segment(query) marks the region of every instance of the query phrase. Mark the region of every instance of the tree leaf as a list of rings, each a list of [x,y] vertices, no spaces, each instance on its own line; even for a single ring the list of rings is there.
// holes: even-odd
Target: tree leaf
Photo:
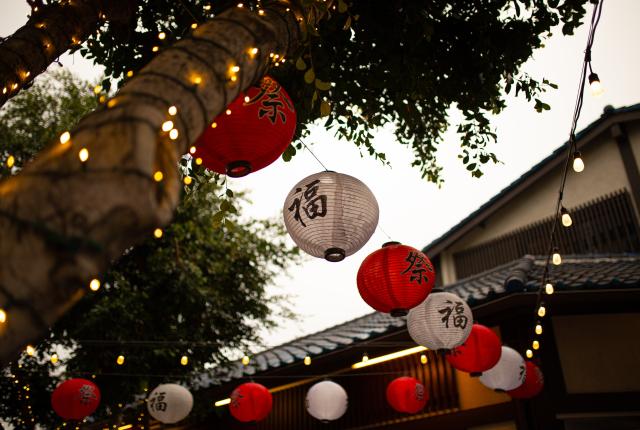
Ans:
[[[296,68],[301,71],[306,69],[307,68],[307,64],[306,63],[302,58],[303,57],[299,57],[296,62]]]
[[[344,13],[348,10],[348,6],[347,5],[343,0],[339,0],[338,3],[338,10],[340,13]]]
[[[317,79],[315,81],[315,85],[317,89],[324,91],[328,91],[331,87],[331,83],[322,81],[323,80]]]
[[[326,101],[322,101],[320,107],[320,112],[322,117],[328,116],[330,114],[331,110],[331,105]]]
[[[311,84],[314,82],[315,78],[315,73],[313,68],[309,68],[305,74],[304,75],[304,79],[307,84]]]

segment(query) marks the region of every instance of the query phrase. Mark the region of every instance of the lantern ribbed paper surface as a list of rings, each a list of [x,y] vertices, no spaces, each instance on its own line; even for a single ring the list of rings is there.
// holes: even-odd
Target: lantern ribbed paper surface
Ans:
[[[304,251],[313,256],[327,259],[329,261],[339,261],[356,252],[366,243],[374,232],[378,222],[379,209],[376,199],[368,187],[358,179],[345,174],[325,171],[307,177],[294,186],[285,201],[283,211],[286,228],[295,243]]]
[[[464,343],[457,347],[452,349],[446,357],[451,366],[458,370],[470,373],[474,376],[479,376],[479,373],[494,367],[500,358],[502,350],[501,342],[499,338],[491,329],[479,324],[473,324],[470,334]]]
[[[347,409],[348,403],[348,397],[346,392],[341,386],[334,382],[330,381],[322,381],[313,385],[307,393],[306,400],[306,407],[309,414],[315,418],[324,422],[334,421],[343,416]]]
[[[188,416],[193,406],[193,397],[189,390],[177,384],[160,384],[149,395],[147,401],[147,408],[151,416],[155,419],[166,424],[172,424],[182,420]]]
[[[364,301],[379,312],[390,313],[394,316],[406,315],[407,311],[421,303],[427,296],[433,287],[435,280],[435,271],[432,264],[426,255],[414,248],[394,242],[389,242],[380,249],[375,251],[365,258],[359,269],[357,276],[357,283],[359,292]]]
[[[526,370],[525,361],[519,353],[510,347],[503,346],[500,359],[494,367],[482,373],[479,379],[483,384],[489,388],[500,391],[506,391],[513,390],[523,384],[526,374]]]
[[[544,378],[542,372],[539,367],[530,361],[526,361],[526,374],[524,382],[521,386],[513,390],[507,392],[512,398],[523,399],[528,399],[537,396],[542,390],[544,386]]]
[[[283,87],[270,77],[264,77],[259,86],[250,87],[246,92],[242,92],[214,121],[215,127],[209,125],[196,142],[196,152],[194,156],[202,158],[204,166],[211,170],[234,177],[239,177],[266,167],[277,159],[285,150],[291,142],[296,129],[296,113],[292,102]]]
[[[400,377],[393,380],[387,387],[386,394],[387,400],[391,407],[398,412],[414,414],[422,410],[428,401],[428,393],[425,389],[424,385],[420,383],[417,379],[410,377]]]
[[[473,319],[471,310],[464,300],[454,294],[443,292],[432,292],[424,302],[409,311],[407,322],[409,334],[415,342],[432,350],[450,349],[460,345],[467,339],[472,327]]]
[[[51,403],[54,410],[60,417],[66,420],[81,420],[90,415],[97,409],[101,399],[100,391],[94,383],[88,380],[77,378],[68,380],[60,384],[53,392],[51,398]]]
[[[272,408],[272,396],[266,387],[260,384],[248,382],[238,386],[232,393],[230,397],[231,401],[229,408],[232,415],[238,420],[242,422],[255,422],[263,420],[268,416]]]

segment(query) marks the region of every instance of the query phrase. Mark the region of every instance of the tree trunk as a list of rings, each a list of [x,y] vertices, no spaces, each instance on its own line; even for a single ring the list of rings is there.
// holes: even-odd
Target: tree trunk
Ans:
[[[300,37],[295,15],[282,2],[263,7],[267,14],[261,16],[246,9],[234,7],[198,28],[190,35],[163,51],[122,88],[116,96],[102,108],[84,118],[72,132],[69,143],[54,142],[19,174],[0,183],[0,306],[7,311],[7,322],[0,325],[0,364],[5,364],[16,357],[28,342],[33,342],[43,335],[51,324],[86,292],[91,279],[100,277],[111,261],[144,237],[149,237],[154,229],[168,223],[179,200],[181,184],[177,167],[179,158],[211,122],[240,92],[255,82],[267,71],[271,52],[286,56],[295,50]],[[180,134],[177,140],[172,140],[160,127],[171,118]],[[82,148],[87,148],[89,157],[84,163],[78,158]],[[170,106],[176,106],[179,112],[172,118],[167,111]],[[231,80],[232,66],[240,66],[235,80]],[[158,170],[165,176],[158,183],[153,177]],[[251,54],[251,48],[258,48],[257,54]]]
[[[101,19],[109,19],[121,22],[127,21],[134,10],[131,0],[76,0],[68,3],[57,3],[39,7],[31,16],[26,24],[0,43],[0,107],[23,88],[28,87],[32,80],[47,69],[47,67],[61,55],[70,49],[78,46],[91,34],[97,30]]]

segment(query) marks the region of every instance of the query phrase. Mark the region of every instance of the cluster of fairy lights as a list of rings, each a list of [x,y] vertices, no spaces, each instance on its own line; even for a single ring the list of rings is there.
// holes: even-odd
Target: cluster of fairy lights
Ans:
[[[582,66],[578,93],[573,115],[569,137],[567,157],[563,169],[556,207],[555,215],[550,234],[548,252],[537,297],[532,340],[525,352],[527,358],[532,358],[535,352],[541,348],[541,336],[543,332],[543,319],[549,315],[548,306],[545,300],[545,296],[551,296],[555,290],[550,278],[550,265],[558,266],[562,264],[562,257],[557,243],[558,235],[556,227],[560,224],[565,228],[569,228],[574,224],[569,212],[563,205],[564,192],[570,165],[575,173],[583,172],[585,165],[580,152],[577,148],[575,132],[580,115],[584,99],[584,91],[587,79],[593,96],[600,96],[603,92],[603,87],[597,74],[593,72],[591,61],[591,49],[593,45],[595,33],[601,14],[603,0],[601,0],[595,4],[591,20],[584,60]]]

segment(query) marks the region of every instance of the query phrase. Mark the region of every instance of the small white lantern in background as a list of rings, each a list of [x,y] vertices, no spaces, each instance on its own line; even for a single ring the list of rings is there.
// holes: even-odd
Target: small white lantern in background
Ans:
[[[473,318],[471,310],[465,301],[455,294],[444,292],[432,291],[422,303],[409,311],[407,322],[409,334],[415,342],[432,350],[448,350],[463,344],[469,336],[473,323]]]
[[[346,391],[337,383],[330,381],[322,381],[313,385],[309,390],[306,397],[306,407],[309,414],[315,418],[323,422],[327,422],[336,420],[343,416],[347,409],[348,403],[348,397]]]
[[[379,208],[375,197],[368,187],[359,180],[346,174],[324,171],[307,177],[294,186],[285,200],[283,211],[286,228],[295,243],[308,254],[334,262],[340,261],[362,248],[373,234],[378,224]]]
[[[149,395],[147,401],[147,407],[150,415],[155,419],[166,424],[172,424],[182,420],[188,416],[193,406],[193,396],[187,389],[177,384],[160,384]]]
[[[491,389],[498,391],[507,391],[516,389],[524,383],[526,372],[526,367],[524,359],[518,352],[511,348],[506,346],[502,346],[502,351],[500,359],[494,367],[482,373],[479,379],[486,386]]]

